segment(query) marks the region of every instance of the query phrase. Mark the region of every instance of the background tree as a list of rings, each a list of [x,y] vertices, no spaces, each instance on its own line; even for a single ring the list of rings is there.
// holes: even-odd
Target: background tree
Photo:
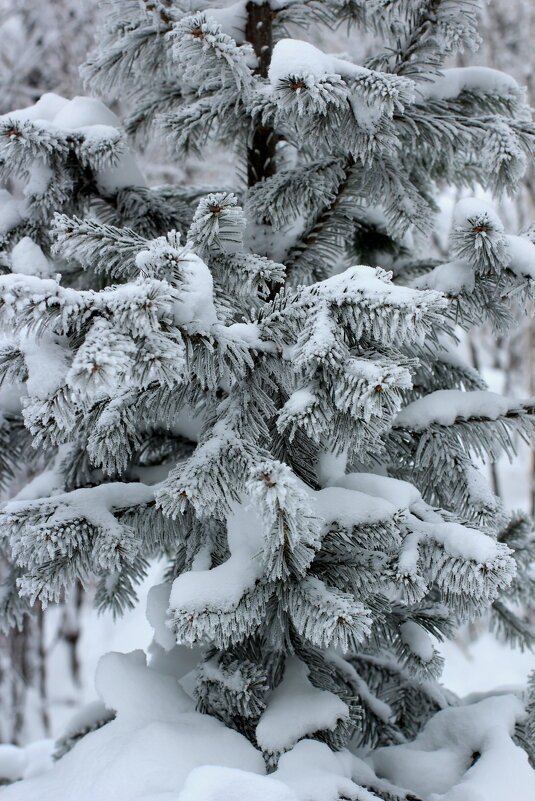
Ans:
[[[67,96],[79,94],[82,87],[79,74],[79,66],[92,46],[97,22],[97,0],[86,0],[82,3],[71,0],[21,0],[15,3],[10,0],[3,0],[0,4],[0,114],[34,103],[46,92],[54,91]]]

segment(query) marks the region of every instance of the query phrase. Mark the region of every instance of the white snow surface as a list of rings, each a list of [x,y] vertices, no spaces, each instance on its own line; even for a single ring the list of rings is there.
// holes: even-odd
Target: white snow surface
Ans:
[[[78,517],[84,518],[96,527],[111,533],[122,532],[122,526],[114,516],[111,510],[151,502],[154,498],[155,487],[133,482],[129,483],[111,482],[97,486],[77,489],[67,493],[62,493],[53,497],[51,501],[55,507],[54,514],[54,520],[72,520]],[[43,499],[28,499],[16,498],[11,500],[6,504],[5,509],[8,513],[13,513],[36,506],[42,506]]]
[[[19,224],[22,220],[24,201],[19,200],[14,197],[5,189],[0,189],[0,234],[5,235]]]
[[[215,767],[211,765],[206,765],[195,769],[190,773],[181,792],[175,801],[242,801],[296,801],[296,796],[288,786],[277,779],[231,768]]]
[[[44,93],[36,103],[28,107],[11,111],[3,115],[0,119],[10,119],[23,121],[26,120],[42,120],[51,121],[60,113],[62,108],[69,102],[66,98],[54,93]]]
[[[401,91],[405,100],[414,100],[413,82],[405,78],[400,79],[370,70],[338,56],[324,52],[308,42],[295,39],[281,39],[275,45],[268,74],[271,91],[278,92],[284,79],[295,77],[303,80],[306,85],[328,81],[334,82],[340,92],[345,90],[340,86],[340,79],[345,79],[349,103],[359,127],[373,131],[377,121],[384,113],[391,115],[395,102],[399,104]],[[371,83],[381,84],[381,102],[369,95],[369,86],[363,86],[367,80]],[[297,88],[296,94],[300,93],[302,88]],[[385,90],[388,82],[389,89]]]
[[[98,690],[118,713],[116,719],[88,735],[48,771],[0,790],[1,801],[208,801],[337,801],[341,797],[362,801],[372,801],[374,796],[355,783],[374,781],[373,767],[377,775],[430,801],[532,801],[535,790],[535,774],[528,764],[526,755],[509,737],[524,711],[520,700],[510,693],[439,711],[413,742],[378,749],[367,758],[368,764],[344,750],[334,753],[324,743],[303,739],[280,758],[277,770],[267,778],[261,754],[241,736],[210,717],[192,711],[192,702],[170,675],[165,676],[145,665],[142,652],[127,654],[110,654],[100,664],[97,680]],[[4,755],[12,771],[22,760],[18,748],[0,746],[0,766]],[[293,720],[288,712],[286,725]]]
[[[111,652],[102,657],[97,668],[95,683],[98,694],[108,709],[114,710],[120,718],[138,724],[153,720],[155,713],[159,721],[174,721],[181,713],[190,712],[194,709],[193,701],[178,685],[174,677],[147,669],[145,653],[141,650],[126,654]]]
[[[345,750],[335,753],[318,741],[303,739],[281,756],[276,772],[266,777],[262,756],[250,743],[212,718],[193,711],[192,700],[177,681],[199,656],[194,650],[176,647],[167,654],[169,669],[146,667],[144,653],[110,654],[102,659],[97,672],[97,687],[102,700],[118,712],[116,719],[82,739],[70,752],[51,768],[48,756],[52,743],[34,744],[44,758],[27,759],[28,770],[41,774],[0,789],[1,801],[197,801],[338,801],[341,797],[358,801],[373,801],[374,795],[359,785],[376,781],[372,766],[380,776],[385,792],[393,782],[418,794],[427,801],[531,801],[535,796],[535,776],[523,752],[509,737],[515,722],[523,715],[521,702],[511,694],[479,700],[475,695],[472,703],[444,710],[432,719],[414,742],[381,749],[365,763]],[[168,586],[163,585],[152,603],[151,619],[162,623]],[[25,760],[16,748],[0,746],[0,765],[3,754],[12,771]],[[293,724],[292,715],[280,724],[278,734],[284,737],[288,723]],[[470,767],[475,752],[483,755]]]
[[[70,737],[75,735],[85,729],[106,718],[108,714],[108,710],[102,700],[98,699],[81,707],[67,722],[62,733],[62,737]]]
[[[412,653],[418,656],[423,662],[427,662],[431,661],[435,653],[431,639],[422,627],[412,621],[408,620],[401,624],[400,629],[401,637],[404,643],[408,646]]]
[[[352,77],[372,74],[370,70],[324,52],[308,42],[289,38],[279,40],[274,47],[268,75],[271,84],[275,86],[278,81],[290,75],[301,76],[310,76],[320,80],[329,75],[336,75],[344,77]]]
[[[313,493],[313,504],[314,512],[328,524],[337,521],[347,528],[362,525],[370,525],[386,519],[391,519],[397,511],[395,505],[384,499],[376,496],[374,497],[354,489],[348,489],[334,485]]]
[[[86,141],[94,142],[109,137],[110,129],[117,132],[120,127],[120,120],[106,105],[96,98],[81,96],[68,100],[53,93],[46,93],[36,103],[26,108],[16,110],[4,115],[1,119],[11,119],[21,121],[31,121],[48,129],[82,133]],[[146,182],[131,152],[126,148],[119,156],[113,165],[109,164],[102,168],[94,170],[99,188],[103,193],[115,194],[120,189],[131,186],[145,186]]]
[[[507,95],[519,93],[520,89],[514,78],[507,74],[498,70],[481,66],[470,66],[468,67],[452,68],[443,70],[441,75],[435,76],[430,76],[430,80],[425,83],[418,84],[418,94],[427,99],[442,100],[455,98],[463,91],[472,91],[476,93],[488,93],[494,95]]]
[[[228,542],[231,555],[225,563],[208,570],[194,570],[183,573],[174,580],[170,598],[170,608],[174,610],[200,611],[205,609],[218,610],[230,610],[236,606],[247,590],[251,589],[262,574],[262,561],[256,557],[262,551],[262,523],[260,517],[252,510],[236,504],[233,513],[228,520]]]
[[[341,798],[356,799],[360,801],[373,801],[373,796],[357,786],[353,780],[357,760],[345,749],[335,753],[325,744],[314,740],[304,739],[295,745],[293,749],[282,755],[277,768],[272,777],[282,781],[292,789],[300,801],[337,801]]]
[[[474,639],[466,635],[454,641],[446,640],[438,645],[438,649],[445,659],[442,680],[445,686],[461,697],[477,691],[490,694],[498,687],[524,687],[529,672],[534,668],[534,657],[532,652],[528,651],[513,650],[505,644],[498,641],[491,632],[486,631]]]
[[[0,744],[0,781],[6,780],[12,782],[22,779],[29,778],[42,773],[52,767],[52,754],[54,743],[52,739],[37,740],[24,747],[4,743]]]
[[[62,106],[59,112],[52,120],[53,124],[63,129],[70,130],[85,129],[86,136],[94,136],[96,127],[101,126],[111,127],[116,129],[120,128],[120,122],[116,115],[103,103],[95,98],[78,96]],[[113,194],[123,188],[131,186],[145,186],[146,182],[130,150],[125,150],[119,157],[114,165],[108,165],[104,168],[95,171],[99,188],[102,192]]]
[[[246,3],[245,0],[239,0],[224,7],[204,9],[207,11],[209,18],[213,18],[217,23],[221,25],[223,31],[230,36],[239,44],[244,43],[244,33],[247,21]]]
[[[217,316],[214,304],[213,289],[213,279],[210,270],[200,257],[188,249],[171,245],[167,237],[158,237],[150,242],[148,249],[140,251],[136,257],[136,266],[142,272],[147,272],[153,266],[165,261],[172,253],[180,265],[180,273],[181,277],[180,292],[174,293],[172,305],[174,320],[177,325],[188,325],[194,323],[201,329],[206,331],[217,322]]]
[[[70,364],[70,354],[67,348],[61,343],[59,338],[48,334],[38,340],[22,339],[21,346],[28,375],[26,386],[29,394],[40,399],[50,398],[64,383],[66,374]]]
[[[328,691],[315,688],[308,679],[309,671],[305,663],[294,657],[287,661],[283,678],[279,685],[272,693],[256,727],[256,736],[258,744],[264,751],[275,753],[287,750],[303,737],[324,729],[333,730],[339,721],[347,719],[349,715],[349,708],[338,696]]]
[[[64,480],[63,476],[55,466],[54,468],[46,470],[38,474],[26,484],[13,497],[13,501],[18,501],[35,500],[40,499],[61,493],[64,485]],[[61,449],[65,454],[65,448]]]
[[[372,267],[365,265],[355,265],[321,282],[322,296],[325,301],[331,300],[336,303],[340,303],[340,298],[345,296],[349,298],[360,298],[365,296],[372,308],[376,302],[380,302],[404,309],[418,309],[422,301],[421,292],[411,287],[398,285],[392,282],[392,273],[379,267]],[[446,301],[442,299],[438,292],[428,292],[428,300],[432,300],[438,305],[446,306]],[[313,286],[310,292],[314,292]]]
[[[463,291],[469,293],[473,291],[475,284],[475,268],[471,265],[461,260],[456,260],[450,262],[439,264],[427,273],[414,281],[414,286],[419,289],[432,289],[440,291],[452,296],[456,295]]]
[[[149,798],[176,798],[193,768],[209,765],[229,767],[262,775],[266,770],[261,754],[243,737],[213,718],[193,711],[193,702],[180,688],[175,679],[148,668],[142,651],[129,654],[110,654],[103,658],[97,672],[97,688],[108,706],[117,710],[117,718],[100,729],[87,735],[49,771],[37,778],[15,783],[0,792],[2,801],[129,801],[145,801]]]
[[[420,492],[409,482],[380,475],[361,472],[363,473],[350,473],[335,479],[331,484],[350,490],[354,490],[378,498],[382,498],[394,506],[397,511],[408,508],[413,504],[422,500]]]
[[[118,128],[120,124],[119,118],[106,106],[99,99],[83,96],[78,96],[63,104],[52,120],[57,127],[69,130],[73,130],[94,125],[101,125]]]
[[[429,536],[444,547],[445,551],[451,556],[471,560],[479,564],[490,564],[499,555],[502,550],[507,554],[512,553],[502,544],[497,544],[495,540],[481,531],[453,522],[442,522],[437,524],[429,523],[425,524]]]
[[[13,272],[28,275],[35,275],[39,277],[50,277],[51,273],[50,264],[42,250],[31,238],[26,236],[19,240],[12,250],[11,255],[11,267]]]
[[[353,799],[361,801],[374,801],[374,796],[356,785],[352,778],[355,769],[367,778],[373,777],[373,771],[366,765],[352,756],[347,750],[334,753],[324,744],[317,741],[303,739],[291,750],[281,756],[277,770],[268,777],[241,770],[210,766],[195,768],[189,775],[180,794],[161,795],[146,797],[142,801],[337,801],[341,798]]]
[[[535,279],[535,245],[526,236],[506,235],[505,237],[509,259],[508,267],[517,275]]]
[[[413,742],[378,749],[369,757],[376,773],[403,787],[408,787],[427,801],[529,801],[535,797],[535,773],[529,765],[525,752],[514,744],[511,738],[515,724],[524,714],[522,703],[515,695],[508,694],[485,699],[470,705],[442,710],[431,719]],[[476,754],[480,755],[472,765]]]
[[[172,585],[167,582],[159,584],[153,586],[148,593],[146,613],[147,619],[154,631],[154,642],[166,651],[171,651],[176,645],[175,639],[169,627],[166,625],[167,613],[169,606],[170,593]]]
[[[316,395],[308,388],[302,388],[293,392],[283,406],[283,411],[292,416],[302,414],[317,400]]]
[[[453,213],[453,227],[464,226],[468,220],[474,219],[485,216],[496,231],[503,231],[504,226],[493,204],[480,198],[472,197],[461,198],[455,206]]]
[[[475,417],[480,417],[490,420],[495,420],[520,406],[518,400],[508,398],[492,392],[482,390],[466,391],[450,389],[452,390],[438,390],[412,402],[399,412],[394,423],[395,427],[404,427],[416,431],[422,431],[434,424],[446,426],[452,426],[456,420],[464,420]]]

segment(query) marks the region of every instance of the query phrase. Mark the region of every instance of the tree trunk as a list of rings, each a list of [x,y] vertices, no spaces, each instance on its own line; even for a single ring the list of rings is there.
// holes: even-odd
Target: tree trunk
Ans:
[[[272,35],[272,23],[273,13],[269,2],[259,4],[249,1],[246,7],[247,13],[246,38],[251,44],[258,59],[258,66],[255,72],[262,77],[267,78],[273,48]],[[247,171],[248,185],[252,186],[263,179],[274,174],[275,170],[275,153],[276,139],[274,130],[268,126],[259,125],[253,132],[248,150],[248,158]]]
[[[9,633],[0,637],[0,695],[2,714],[0,730],[0,742],[24,745],[30,740],[50,735],[46,691],[46,655],[44,639],[44,616],[41,608],[37,607],[33,615],[25,618],[23,631],[12,629]]]
[[[81,633],[80,622],[84,590],[79,581],[74,587],[68,598],[65,598],[62,619],[58,636],[58,640],[64,641],[68,650],[70,674],[74,688],[80,688],[81,684],[81,668],[78,651],[78,646]]]

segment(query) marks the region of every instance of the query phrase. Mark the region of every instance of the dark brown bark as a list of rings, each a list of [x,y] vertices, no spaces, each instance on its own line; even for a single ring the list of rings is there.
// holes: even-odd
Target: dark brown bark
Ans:
[[[273,48],[272,29],[273,12],[268,1],[261,4],[248,1],[247,8],[246,39],[250,42],[258,59],[258,66],[255,72],[262,77],[267,78]],[[247,173],[248,185],[252,186],[263,179],[274,174],[275,170],[275,154],[276,138],[274,130],[268,126],[259,125],[254,131],[248,150]]]

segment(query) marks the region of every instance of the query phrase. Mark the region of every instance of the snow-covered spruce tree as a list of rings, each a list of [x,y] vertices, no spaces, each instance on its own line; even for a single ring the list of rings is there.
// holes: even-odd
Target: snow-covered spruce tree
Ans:
[[[532,727],[515,695],[481,699],[465,708],[437,683],[443,663],[433,641],[450,635],[462,621],[488,613],[510,640],[530,643],[530,630],[515,614],[515,601],[533,602],[531,524],[509,517],[475,465],[514,451],[514,436],[531,436],[531,405],[493,395],[456,353],[455,331],[489,319],[500,329],[510,321],[509,303],[530,294],[535,273],[535,244],[506,232],[492,208],[480,200],[463,200],[457,205],[446,264],[424,258],[433,223],[435,187],[445,184],[513,192],[522,176],[535,134],[520,88],[502,73],[480,68],[440,70],[447,55],[476,42],[477,2],[447,0],[255,2],[205,9],[200,4],[114,1],[100,50],[84,68],[95,91],[120,96],[131,111],[126,128],[142,140],[161,125],[177,158],[211,145],[232,147],[247,184],[205,194],[186,188],[144,193],[172,205],[182,222],[156,232],[120,222],[63,211],[54,218],[56,268],[76,282],[16,274],[1,278],[3,323],[31,339],[36,359],[12,358],[9,369],[28,386],[23,418],[39,446],[62,453],[27,495],[5,506],[2,529],[23,598],[55,601],[76,582],[97,581],[97,605],[119,612],[134,601],[135,586],[154,557],[168,559],[167,581],[150,592],[148,616],[156,631],[148,668],[143,654],[109,655],[100,662],[96,687],[117,719],[81,739],[47,776],[6,789],[4,799],[68,799],[75,781],[79,799],[206,799],[222,797],[323,801],[338,799],[466,798],[529,798],[527,758],[508,735],[528,743]],[[323,53],[307,42],[287,38],[289,26],[346,24],[375,31],[385,48],[365,66]],[[6,135],[5,164],[17,156],[29,135]],[[78,721],[81,732],[102,723],[102,708]],[[79,737],[72,729],[61,745],[64,753]],[[128,761],[107,759],[119,744]],[[47,124],[41,132],[55,141],[56,127]]]

